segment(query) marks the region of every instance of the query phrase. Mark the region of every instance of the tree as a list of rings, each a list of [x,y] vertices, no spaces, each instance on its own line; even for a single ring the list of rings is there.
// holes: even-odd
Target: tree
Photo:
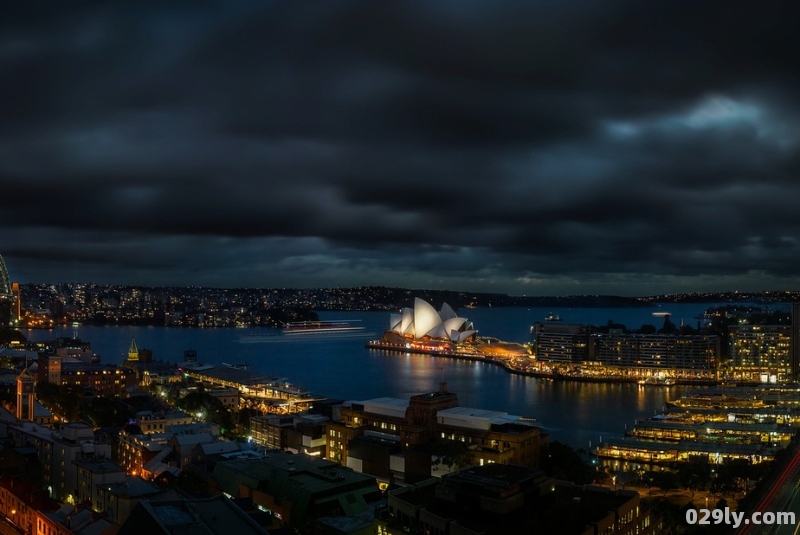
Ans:
[[[433,450],[433,455],[432,466],[437,467],[441,466],[451,468],[459,469],[473,464],[473,455],[467,444],[464,442],[452,440],[446,440],[435,443]]]
[[[232,430],[234,426],[233,419],[231,413],[227,410],[219,399],[212,396],[206,392],[193,392],[178,401],[177,406],[182,410],[194,416],[202,414],[204,418],[219,425],[224,433]]]
[[[112,398],[102,397],[98,397],[89,401],[84,408],[84,413],[92,422],[95,426],[102,427],[116,427],[126,425],[133,415],[131,411],[123,404]]]
[[[684,464],[678,470],[678,480],[682,486],[692,491],[692,499],[697,490],[701,490],[708,489],[711,477],[710,467],[707,460],[694,459]]]
[[[661,489],[665,495],[671,490],[677,489],[679,486],[678,476],[674,473],[669,471],[654,471],[652,474],[653,485]]]
[[[553,441],[543,448],[541,453],[540,466],[548,475],[557,479],[572,481],[579,484],[584,484],[591,483],[596,477],[595,471],[584,461],[580,454],[567,445],[557,441]]]
[[[36,384],[37,394],[37,399],[57,416],[66,421],[74,421],[79,419],[81,406],[81,402],[83,398],[83,390],[81,387],[64,385],[57,385],[42,381]]]

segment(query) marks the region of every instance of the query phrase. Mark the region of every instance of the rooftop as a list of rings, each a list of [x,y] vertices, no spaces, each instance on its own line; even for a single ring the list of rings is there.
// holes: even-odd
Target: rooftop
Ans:
[[[73,460],[73,463],[80,467],[88,470],[96,474],[101,474],[121,472],[125,472],[124,468],[111,461],[110,459],[102,458],[85,458]]]
[[[161,493],[162,489],[151,484],[139,477],[127,476],[124,482],[103,484],[97,486],[103,489],[115,496],[134,498],[138,498],[155,495]]]
[[[298,488],[309,493],[321,492],[336,487],[359,483],[369,485],[375,484],[373,478],[326,460],[306,455],[295,455],[284,453],[276,453],[257,458],[239,458],[218,463],[214,469],[214,475],[219,481],[219,488],[233,495],[238,493],[239,485],[243,484],[252,488],[259,488],[262,482],[268,481],[275,484],[291,478],[293,488]]]
[[[164,534],[201,535],[227,535],[234,532],[238,535],[263,534],[267,532],[251,519],[227,497],[220,495],[211,498],[158,501],[142,500],[119,531],[120,535],[137,535],[144,532],[154,535],[158,533]]]
[[[365,412],[403,418],[405,417],[405,412],[409,405],[409,399],[384,397],[361,401],[350,402],[363,405]]]

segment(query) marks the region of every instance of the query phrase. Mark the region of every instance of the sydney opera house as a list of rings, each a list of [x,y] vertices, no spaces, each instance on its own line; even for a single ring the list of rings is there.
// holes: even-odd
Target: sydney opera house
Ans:
[[[472,340],[477,332],[468,320],[457,315],[450,305],[444,303],[439,311],[423,299],[415,298],[414,308],[404,308],[400,314],[392,314],[389,328],[384,335],[384,339],[396,341],[436,341],[455,344],[460,344]]]

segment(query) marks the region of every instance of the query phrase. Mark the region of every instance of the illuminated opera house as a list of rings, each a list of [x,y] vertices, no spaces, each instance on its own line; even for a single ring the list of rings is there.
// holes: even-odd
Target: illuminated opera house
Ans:
[[[391,314],[389,329],[384,333],[384,340],[395,342],[426,342],[448,344],[459,344],[473,340],[477,332],[471,323],[465,318],[459,317],[450,305],[444,303],[439,311],[423,299],[415,298],[414,308],[404,308],[400,314]]]

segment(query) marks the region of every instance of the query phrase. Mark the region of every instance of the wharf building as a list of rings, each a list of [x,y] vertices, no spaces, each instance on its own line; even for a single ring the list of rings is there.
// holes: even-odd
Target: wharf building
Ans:
[[[658,415],[643,421],[638,421],[625,439],[614,439],[602,441],[597,448],[596,454],[601,457],[615,460],[614,468],[618,469],[619,462],[646,464],[677,464],[697,459],[705,460],[710,464],[718,464],[737,459],[756,464],[773,458],[779,448],[788,446],[796,434],[800,424],[800,394],[795,386],[766,386],[758,388],[746,388],[742,387],[699,390],[667,403],[666,414]]]
[[[708,389],[691,392],[678,399],[666,403],[665,415],[670,419],[695,423],[716,422],[734,422],[744,424],[772,424],[800,428],[800,391],[797,386],[766,385],[756,388],[734,387],[730,388]]]
[[[728,372],[732,379],[766,383],[781,383],[791,381],[796,375],[797,368],[793,358],[792,334],[795,327],[788,325],[738,325],[730,327],[729,331],[730,351],[730,364]]]
[[[649,439],[635,439],[630,437],[623,439],[609,439],[599,443],[594,453],[601,458],[621,460],[636,464],[653,465],[664,464],[672,466],[698,459],[706,460],[710,464],[721,464],[736,459],[749,461],[752,465],[773,459],[778,447],[762,444],[707,442],[689,441],[653,441]],[[626,470],[632,467],[622,466]]]
[[[594,486],[580,486],[565,482],[557,482],[543,473],[520,466],[491,464],[480,467],[469,467],[453,473],[389,491],[388,508],[376,523],[379,533],[387,535],[401,535],[405,533],[435,533],[441,535],[504,535],[508,533],[557,533],[567,535],[604,535],[612,533],[626,535],[655,535],[665,532],[662,519],[646,508],[635,491],[613,490]]]
[[[798,427],[781,425],[774,423],[745,423],[733,421],[709,422],[694,423],[687,421],[665,418],[652,418],[637,423],[628,434],[635,438],[663,441],[689,441],[734,444],[763,444],[784,447],[788,446],[793,437],[798,432]]]
[[[209,386],[224,389],[236,389],[240,394],[240,398],[255,402],[264,408],[266,412],[285,413],[296,413],[306,411],[317,401],[322,401],[324,397],[312,394],[305,389],[292,385],[285,380],[253,372],[243,367],[227,365],[205,365],[198,363],[184,363],[178,368],[185,378],[190,378]],[[219,391],[219,398],[225,403],[224,397],[228,396],[229,390]]]
[[[456,463],[448,465],[444,461],[443,449],[458,447],[463,464],[516,464],[532,468],[537,468],[542,447],[549,437],[532,424],[532,420],[498,411],[459,407],[457,395],[446,390],[446,383],[442,382],[438,391],[414,396],[409,399],[384,398],[347,402],[340,408],[339,417],[327,424],[327,459],[375,476],[381,483],[418,481],[452,469]]]

